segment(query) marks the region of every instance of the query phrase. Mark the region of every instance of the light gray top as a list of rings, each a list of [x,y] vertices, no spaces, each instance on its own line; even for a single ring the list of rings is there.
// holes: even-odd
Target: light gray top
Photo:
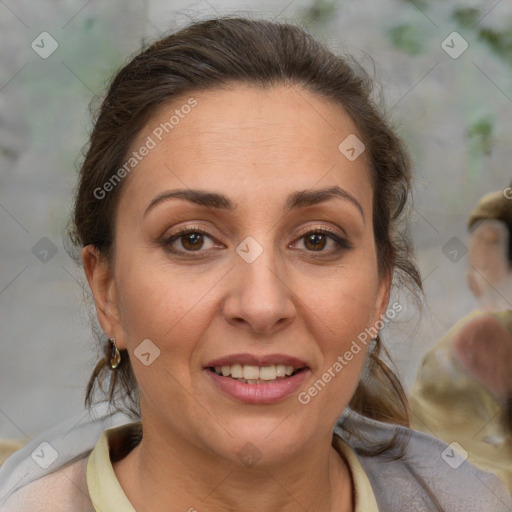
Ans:
[[[380,512],[512,512],[512,498],[500,478],[471,464],[453,448],[430,436],[413,430],[368,419],[347,409],[335,425],[334,434],[343,438],[354,450],[371,483]],[[8,458],[0,468],[0,511],[5,512],[34,512],[43,510],[85,512],[91,512],[91,503],[88,498],[85,472],[88,455],[104,430],[130,422],[135,419],[118,412],[109,415],[106,405],[95,407],[92,415],[75,416],[36,437]],[[388,450],[380,455],[365,455],[364,451],[375,451],[376,447],[390,439],[397,434],[407,441],[403,456],[394,460],[395,450]],[[17,497],[32,494],[34,499],[20,507]],[[40,505],[39,495],[46,492],[55,495]],[[57,479],[58,469],[67,468],[65,478]],[[341,427],[342,423],[358,436],[351,434]]]

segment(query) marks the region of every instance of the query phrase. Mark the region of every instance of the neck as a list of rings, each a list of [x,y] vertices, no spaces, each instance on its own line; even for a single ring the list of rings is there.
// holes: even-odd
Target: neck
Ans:
[[[349,512],[353,510],[352,486],[350,473],[345,462],[331,444],[331,437],[316,439],[314,443],[277,464],[255,465],[251,467],[222,458],[190,444],[186,439],[159,435],[144,426],[143,441],[124,458],[114,464],[114,470],[125,493],[137,511],[170,512],[169,503],[177,511],[201,512],[205,510],[213,512],[237,511],[262,512],[279,510],[285,512],[309,511],[314,512],[336,511]]]

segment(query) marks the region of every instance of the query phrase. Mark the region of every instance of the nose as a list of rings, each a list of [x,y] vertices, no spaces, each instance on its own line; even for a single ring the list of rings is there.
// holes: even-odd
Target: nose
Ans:
[[[249,263],[237,254],[235,256],[235,267],[230,274],[231,284],[228,288],[228,294],[223,304],[223,313],[227,322],[235,327],[244,329],[250,333],[267,334],[272,334],[284,328],[292,322],[296,315],[295,298],[293,287],[282,259],[276,256],[271,249],[264,248],[262,253],[253,261]]]

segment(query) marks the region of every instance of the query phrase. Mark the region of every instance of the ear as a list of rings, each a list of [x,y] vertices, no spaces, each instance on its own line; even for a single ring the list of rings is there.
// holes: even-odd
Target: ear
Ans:
[[[380,276],[378,288],[377,297],[374,316],[372,325],[375,325],[378,320],[381,320],[382,316],[384,316],[388,308],[389,301],[390,297],[392,280],[392,269],[384,273]]]
[[[103,330],[109,337],[116,337],[116,344],[120,349],[125,348],[124,337],[124,332],[121,326],[115,284],[111,267],[106,257],[93,245],[88,245],[83,248],[81,255],[86,276],[93,295],[99,322]]]

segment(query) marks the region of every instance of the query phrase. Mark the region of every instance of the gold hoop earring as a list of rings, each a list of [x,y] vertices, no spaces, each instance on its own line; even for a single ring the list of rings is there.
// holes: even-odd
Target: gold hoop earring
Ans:
[[[111,369],[116,369],[119,365],[121,361],[121,355],[115,343],[115,338],[109,338],[108,341],[110,343],[111,353],[109,361],[109,365]]]

